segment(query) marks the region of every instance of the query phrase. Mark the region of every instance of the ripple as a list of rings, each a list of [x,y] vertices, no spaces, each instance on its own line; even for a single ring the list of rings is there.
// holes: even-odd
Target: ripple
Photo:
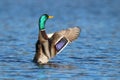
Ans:
[[[72,2],[74,1],[66,0],[62,1],[50,0],[46,1],[38,0],[33,0],[29,1],[27,0],[21,1],[23,0],[15,1],[5,0],[0,2],[0,58],[0,80],[22,80],[20,79],[29,80],[84,80],[119,80],[120,70],[120,48],[119,50],[120,42],[120,29],[119,25],[120,17],[119,5],[120,1],[118,0],[113,0],[115,1],[109,0],[100,1],[92,0],[79,0]],[[58,31],[67,28],[69,28],[69,26],[79,26],[82,30],[80,36],[77,40],[73,42],[69,45],[58,55],[55,58],[51,59],[49,63],[45,65],[39,65],[32,62],[33,57],[35,53],[35,43],[37,38],[38,32],[38,26],[37,24],[39,16],[44,13],[47,13],[55,16],[55,18],[51,20],[46,23],[47,32]],[[55,3],[59,3],[60,4],[55,4]]]

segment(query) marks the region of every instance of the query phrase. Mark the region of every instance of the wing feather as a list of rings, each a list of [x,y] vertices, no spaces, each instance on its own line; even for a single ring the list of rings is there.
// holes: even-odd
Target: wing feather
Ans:
[[[71,28],[57,32],[56,32],[52,35],[53,36],[49,38],[51,43],[51,56],[54,57],[57,53],[56,48],[55,50],[55,45],[57,41],[59,41],[61,37],[66,37],[69,41],[70,42],[71,42],[76,39],[77,39],[80,33],[80,28],[78,27],[75,27]]]
[[[75,27],[71,28],[57,32],[57,34],[63,35],[65,37],[71,42],[78,38],[78,37],[80,33],[80,28],[78,27]]]

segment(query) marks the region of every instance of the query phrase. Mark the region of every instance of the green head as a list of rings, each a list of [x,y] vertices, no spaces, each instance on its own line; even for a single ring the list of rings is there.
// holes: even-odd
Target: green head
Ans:
[[[45,22],[46,24],[47,19],[52,18],[54,17],[52,16],[50,16],[46,14],[43,14],[39,19],[39,30],[44,30],[45,28]]]

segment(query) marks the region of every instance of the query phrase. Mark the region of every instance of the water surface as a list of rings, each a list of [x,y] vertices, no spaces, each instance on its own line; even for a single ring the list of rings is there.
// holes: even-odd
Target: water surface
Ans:
[[[67,0],[62,1],[56,0],[23,0],[5,0],[0,2],[0,80],[22,80],[20,79],[28,80],[119,80],[120,78],[120,23],[120,9],[119,0],[77,0],[73,1]],[[54,16],[54,19],[48,20],[46,25],[46,29],[48,33],[54,32],[74,26],[79,26],[82,30],[80,36],[76,41],[69,45],[58,55],[47,64],[45,65],[39,65],[39,66],[32,62],[33,57],[35,53],[35,43],[37,39],[38,31],[38,22],[39,16],[43,14],[43,13],[47,13]]]

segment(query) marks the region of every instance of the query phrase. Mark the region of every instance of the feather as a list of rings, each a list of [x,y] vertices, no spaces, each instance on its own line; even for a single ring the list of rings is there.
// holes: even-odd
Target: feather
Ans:
[[[46,35],[49,37],[47,38],[51,38],[54,33],[50,33]]]
[[[75,27],[71,28],[57,32],[55,33],[61,35],[65,37],[71,42],[75,40],[75,38],[76,40],[80,33],[80,28],[78,27]]]

